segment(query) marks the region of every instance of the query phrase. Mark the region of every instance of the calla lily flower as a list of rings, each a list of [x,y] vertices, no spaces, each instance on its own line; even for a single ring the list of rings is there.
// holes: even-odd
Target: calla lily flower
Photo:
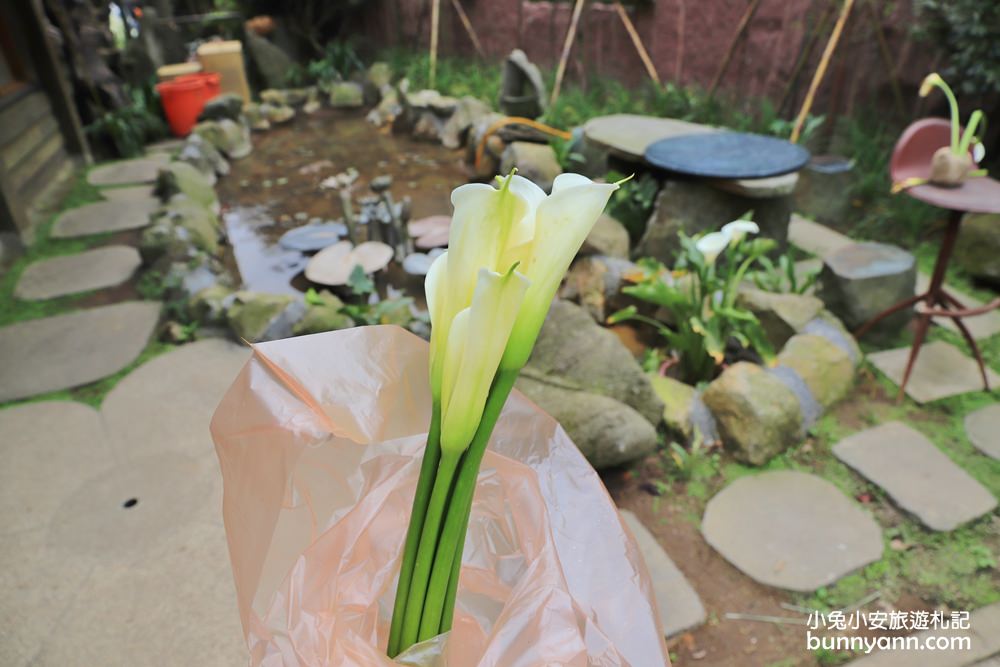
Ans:
[[[707,234],[698,239],[695,244],[697,248],[702,254],[708,264],[714,264],[720,253],[729,245],[731,238],[729,234],[721,231]]]
[[[760,230],[759,226],[755,222],[748,220],[735,220],[723,226],[720,233],[727,235],[730,238],[730,242],[734,244],[743,240],[747,234],[758,234]]]
[[[978,165],[985,157],[985,148],[981,141],[977,141],[972,145],[973,157],[973,161]]]

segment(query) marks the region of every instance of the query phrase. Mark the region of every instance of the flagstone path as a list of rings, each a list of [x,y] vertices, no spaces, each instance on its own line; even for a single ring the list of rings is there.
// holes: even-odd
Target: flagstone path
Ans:
[[[248,349],[222,340],[206,340],[181,347],[138,368],[110,393],[100,411],[78,403],[55,401],[23,404],[0,410],[0,523],[0,664],[13,666],[100,665],[109,667],[184,664],[212,667],[243,664],[246,660],[221,514],[221,478],[208,429],[212,410],[249,356]]]
[[[706,617],[706,611],[698,595],[655,538],[631,511],[623,510],[620,513],[624,522],[633,534],[645,561],[651,578],[665,636],[670,637],[704,624]]]
[[[992,511],[998,504],[993,494],[952,461],[921,433],[900,422],[887,422],[876,427],[859,432],[841,441],[833,447],[834,455],[857,472],[885,490],[895,503],[904,510],[916,516],[928,528],[938,531],[948,531]]]
[[[109,163],[96,167],[89,172],[87,179],[90,184],[96,186],[110,186],[153,182],[156,178],[160,168],[170,161],[170,154],[161,152],[152,154],[142,158],[138,158]]]
[[[101,247],[70,255],[43,260],[29,265],[21,274],[14,291],[14,297],[24,300],[42,300],[92,290],[117,286],[129,280],[141,264],[141,258],[137,250],[129,246],[113,245]]]
[[[702,521],[702,531],[706,541],[733,565],[759,583],[793,591],[810,592],[834,582],[841,577],[881,558],[883,549],[882,531],[872,517],[828,481],[806,473],[784,470],[767,472],[741,478],[730,484],[708,502]]]
[[[100,191],[101,196],[107,200],[146,200],[154,197],[152,185],[131,185],[133,186],[110,187],[102,188]]]
[[[91,235],[100,233],[120,231],[145,227],[149,224],[149,216],[159,205],[159,201],[152,197],[140,199],[136,198],[115,199],[87,204],[61,213],[54,223],[50,235],[54,238],[71,238]]]
[[[943,341],[935,341],[922,346],[905,389],[907,395],[919,403],[925,403],[965,393],[983,390],[983,383],[978,364],[955,346]],[[874,352],[867,356],[868,361],[897,385],[901,383],[910,351],[910,347]],[[1000,387],[1000,375],[987,367],[987,376],[991,387]]]
[[[0,375],[0,402],[14,400],[91,383],[120,371],[134,361],[146,346],[160,318],[161,303],[132,301],[33,320],[24,321],[0,328],[0,357],[3,361],[3,371]]]
[[[983,453],[995,459],[1000,460],[1000,403],[990,405],[975,411],[967,415],[964,423],[967,436],[972,444]]]

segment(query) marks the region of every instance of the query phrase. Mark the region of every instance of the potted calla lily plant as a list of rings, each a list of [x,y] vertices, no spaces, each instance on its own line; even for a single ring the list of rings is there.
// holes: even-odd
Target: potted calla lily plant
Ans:
[[[431,421],[403,553],[387,651],[390,657],[451,628],[463,548],[479,469],[490,436],[521,369],[527,362],[552,300],[570,264],[618,185],[594,182],[577,174],[562,174],[555,179],[550,196],[528,180],[512,173],[500,180],[499,187],[474,183],[457,188],[451,197],[454,208],[448,251],[437,258],[427,274],[425,288],[432,327],[430,357]]]

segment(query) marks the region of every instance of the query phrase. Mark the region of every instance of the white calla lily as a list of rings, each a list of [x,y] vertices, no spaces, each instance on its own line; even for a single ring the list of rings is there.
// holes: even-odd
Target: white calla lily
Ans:
[[[714,264],[718,256],[729,244],[731,239],[730,235],[723,232],[713,232],[703,236],[697,240],[695,244],[697,248],[702,254],[708,264]]]
[[[978,165],[985,157],[985,148],[982,142],[977,141],[972,145],[973,161]]]
[[[744,239],[747,234],[758,234],[760,230],[758,225],[754,222],[749,220],[735,220],[721,227],[721,233],[728,236],[731,243],[738,243]]]
[[[447,349],[444,354],[441,401],[442,409],[441,446],[443,452],[460,453],[470,444],[479,424],[492,382],[496,374],[530,282],[512,267],[505,275],[484,269],[480,270],[471,305],[457,314],[452,323]]]
[[[618,188],[618,184],[596,183],[581,175],[567,173],[557,176],[553,183],[552,194],[540,202],[534,214],[534,233],[530,242],[509,248],[504,255],[504,261],[520,261],[519,269],[531,282],[501,365],[505,369],[520,369],[526,363],[556,292],[570,264],[602,213],[612,193]]]

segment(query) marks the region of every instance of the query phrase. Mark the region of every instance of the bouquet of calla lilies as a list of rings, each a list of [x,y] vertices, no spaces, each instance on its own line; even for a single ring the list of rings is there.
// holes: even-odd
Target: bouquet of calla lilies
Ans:
[[[454,210],[448,251],[437,258],[426,277],[425,290],[432,326],[430,364],[432,414],[402,560],[387,651],[390,658],[451,628],[463,548],[480,465],[492,432],[521,368],[527,361],[561,279],[618,185],[593,182],[577,174],[562,174],[555,179],[550,196],[528,180],[513,174],[498,179],[498,185],[470,184],[457,188],[452,195]]]

